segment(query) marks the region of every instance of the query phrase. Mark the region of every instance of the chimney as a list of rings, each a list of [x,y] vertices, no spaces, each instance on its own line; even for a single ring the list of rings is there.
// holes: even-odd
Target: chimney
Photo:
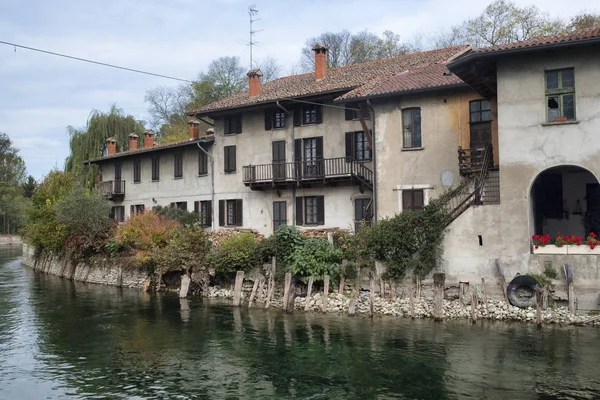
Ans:
[[[111,137],[106,140],[107,145],[107,155],[112,155],[116,154],[117,150],[117,142],[114,137]]]
[[[263,75],[260,69],[252,69],[247,74],[249,81],[248,80],[249,88],[249,96],[255,96],[261,94],[261,79]]]
[[[200,134],[200,121],[196,119],[195,119],[188,122],[189,128],[189,136],[190,140],[194,139],[198,139]]]
[[[327,65],[327,55],[328,47],[320,44],[315,44],[312,49],[315,54],[315,79],[318,80],[324,79],[326,75]]]
[[[134,133],[130,133],[132,134],[129,134],[129,150],[134,150],[138,148],[138,135]]]
[[[144,133],[144,146],[145,148],[154,146],[154,132],[151,130],[146,130]]]

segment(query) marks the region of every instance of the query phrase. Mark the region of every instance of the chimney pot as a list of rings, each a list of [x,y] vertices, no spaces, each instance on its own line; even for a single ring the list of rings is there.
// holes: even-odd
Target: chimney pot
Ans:
[[[327,69],[327,55],[328,47],[324,45],[319,44],[315,44],[312,49],[315,54],[315,79],[318,80],[325,78]]]
[[[262,90],[261,79],[263,75],[259,68],[248,71],[247,75],[249,80],[248,85],[249,91],[248,89],[249,96],[255,96],[261,94]]]
[[[107,155],[112,155],[116,154],[117,150],[117,142],[115,138],[113,137],[111,137],[106,140],[107,146]]]
[[[154,132],[151,130],[146,130],[144,133],[144,146],[145,148],[154,146]]]
[[[129,134],[129,150],[134,150],[138,148],[138,135],[134,133],[130,133],[132,134]]]
[[[196,119],[195,119],[188,122],[189,128],[189,138],[192,139],[198,139],[200,135],[200,121]]]

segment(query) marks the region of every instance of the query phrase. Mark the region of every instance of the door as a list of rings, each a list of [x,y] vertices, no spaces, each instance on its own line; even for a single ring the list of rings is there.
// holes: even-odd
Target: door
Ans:
[[[314,178],[322,176],[324,173],[323,146],[323,137],[316,137],[312,138],[303,139],[303,166],[304,164],[303,176],[307,178]]]
[[[115,164],[114,185],[114,193],[122,193],[121,187],[122,189],[121,170],[121,166],[120,162]]]
[[[273,204],[273,231],[277,230],[279,226],[287,224],[287,206],[286,201],[274,201]]]
[[[283,140],[281,141],[276,141],[272,142],[272,164],[273,172],[272,170],[274,180],[286,180],[286,166],[285,141]]]
[[[486,99],[470,101],[470,138],[471,160],[472,165],[476,167],[481,165],[485,152],[485,148],[492,143],[491,121],[492,117],[491,110],[491,102]]]
[[[591,231],[599,235],[600,235],[600,184],[586,184],[586,210],[584,222],[586,232],[585,233],[586,237]]]

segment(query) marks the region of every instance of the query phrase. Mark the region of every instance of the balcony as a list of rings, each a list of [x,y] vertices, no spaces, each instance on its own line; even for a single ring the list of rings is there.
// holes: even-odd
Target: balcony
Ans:
[[[459,167],[459,171],[462,176],[469,176],[481,172],[484,166],[484,163],[487,164],[486,169],[492,169],[494,164],[493,159],[492,147],[490,143],[489,145],[470,149],[466,149],[459,147],[458,151]],[[486,158],[486,152],[489,152],[489,156]]]
[[[294,186],[301,187],[306,187],[332,185],[361,185],[361,190],[366,187],[372,190],[373,186],[373,172],[362,163],[342,157],[305,161],[243,166],[243,180],[244,184],[254,190],[289,188]]]
[[[100,184],[101,191],[105,199],[115,201],[123,201],[125,194],[125,180],[112,180],[110,181],[105,181]]]

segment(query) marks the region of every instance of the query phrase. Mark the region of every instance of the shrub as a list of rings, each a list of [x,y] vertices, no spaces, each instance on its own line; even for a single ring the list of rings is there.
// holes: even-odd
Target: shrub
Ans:
[[[293,226],[283,225],[282,224],[270,238],[273,242],[274,256],[277,256],[277,261],[278,269],[285,270],[289,270],[291,264],[291,260],[290,258],[293,252],[298,248],[302,246],[305,239],[297,228]]]
[[[239,270],[247,270],[256,266],[260,262],[257,242],[251,232],[244,232],[232,236],[224,240],[217,246],[213,248],[210,257],[210,261],[217,272],[224,274],[230,274]]]
[[[65,226],[69,235],[94,236],[105,230],[110,224],[109,216],[111,205],[98,192],[87,192],[81,187],[77,187],[73,191],[57,202],[55,206],[57,222]]]
[[[299,275],[304,279],[313,276],[318,280],[322,279],[323,275],[328,275],[334,279],[338,277],[340,273],[340,265],[343,254],[342,250],[336,247],[323,238],[308,238],[303,241],[302,246],[297,246],[289,258],[291,262],[291,268],[293,273]]]
[[[207,264],[207,257],[211,249],[210,235],[200,228],[194,227],[187,227],[174,232],[173,237],[169,240],[164,248],[153,247],[150,257],[153,261],[156,269],[162,273],[182,270],[189,273],[206,268]]]
[[[180,209],[173,205],[165,207],[160,206],[154,207],[153,211],[160,216],[177,222],[184,226],[191,226],[199,223],[199,217],[198,213],[190,212]]]

